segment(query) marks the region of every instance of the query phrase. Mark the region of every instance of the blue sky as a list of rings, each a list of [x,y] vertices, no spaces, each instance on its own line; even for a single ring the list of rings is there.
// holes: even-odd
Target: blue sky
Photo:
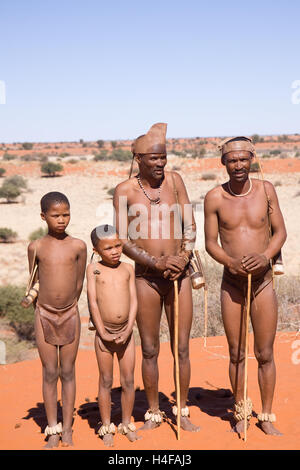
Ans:
[[[300,4],[299,0],[209,1],[142,1],[50,0],[0,0],[0,78],[6,85],[6,104],[0,104],[0,142],[47,141],[62,141],[133,138],[147,130],[155,122],[168,122],[168,137],[218,136],[300,132],[300,105],[291,104],[292,82],[300,79]]]

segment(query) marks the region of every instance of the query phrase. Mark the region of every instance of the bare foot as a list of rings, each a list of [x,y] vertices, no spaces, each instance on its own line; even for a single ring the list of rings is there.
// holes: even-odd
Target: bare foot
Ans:
[[[64,430],[62,432],[62,445],[63,447],[74,446],[74,444],[72,438],[72,432],[73,432],[71,428],[70,429]]]
[[[258,424],[258,426],[265,434],[270,435],[282,436],[283,434],[273,426],[273,423],[266,421],[263,422],[259,421]]]
[[[184,430],[191,432],[199,432],[201,428],[200,427],[195,425],[192,423],[191,422],[189,418],[185,416],[186,417],[181,416],[180,423],[180,427]]]
[[[137,431],[129,431],[126,435],[126,436],[130,442],[135,442],[133,441],[139,440],[143,437],[141,436],[140,436],[135,432]]]
[[[153,422],[152,420],[147,420],[141,428],[138,429],[143,430],[151,430],[156,428],[160,426],[162,423]]]
[[[113,447],[114,445],[113,434],[105,434],[102,439],[105,446],[109,447]]]
[[[46,449],[52,449],[50,448],[58,447],[60,438],[59,434],[54,434],[56,435],[50,435],[48,438],[47,444],[43,447]]]
[[[244,420],[243,420],[236,422],[236,423],[233,427],[231,431],[234,432],[238,433],[236,434],[240,434],[244,433]],[[247,423],[247,429],[248,429],[250,425],[249,420]]]

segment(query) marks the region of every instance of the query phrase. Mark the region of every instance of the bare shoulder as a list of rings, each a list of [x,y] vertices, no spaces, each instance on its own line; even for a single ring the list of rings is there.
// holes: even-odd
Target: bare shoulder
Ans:
[[[253,182],[254,187],[261,188],[265,191],[266,191],[269,196],[275,195],[276,193],[275,187],[274,186],[270,181],[266,180],[261,180],[257,178],[251,178],[252,184]]]
[[[71,237],[70,236],[70,241],[75,249],[80,253],[85,252],[86,252],[87,248],[86,243],[82,240],[77,238]]]
[[[33,254],[35,250],[36,251],[37,251],[39,247],[40,250],[40,247],[44,245],[46,237],[45,235],[44,237],[42,237],[29,243],[28,248],[28,254]]]
[[[94,263],[88,263],[86,270],[87,277],[88,276],[89,276],[93,274],[94,268]]]
[[[121,264],[126,271],[130,273],[128,274],[134,274],[134,268],[132,264],[126,262],[122,262]]]
[[[222,185],[219,185],[217,186],[206,193],[204,200],[204,204],[215,204],[220,202],[222,197],[222,194],[223,190]]]
[[[118,184],[115,189],[115,194],[118,193],[119,195],[122,194],[127,194],[134,186],[135,178],[131,178],[129,179],[124,181]]]
[[[181,176],[178,172],[174,171],[166,171],[165,173],[168,179],[168,177],[171,178],[173,178],[176,186],[179,185],[184,185],[184,182]]]

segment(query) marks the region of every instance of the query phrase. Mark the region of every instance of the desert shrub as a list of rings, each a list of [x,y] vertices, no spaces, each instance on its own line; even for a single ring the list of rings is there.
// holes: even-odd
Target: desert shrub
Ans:
[[[7,153],[6,152],[3,156],[3,160],[9,161],[15,159],[16,157],[17,156]]]
[[[0,227],[0,242],[6,243],[15,241],[16,237],[17,237],[17,233],[10,229],[5,227]]]
[[[94,161],[104,161],[109,160],[108,152],[105,150],[103,150],[99,153],[94,155]]]
[[[298,158],[300,157],[300,152],[296,152],[295,157]]]
[[[37,229],[30,233],[29,237],[28,237],[30,241],[33,241],[43,237],[43,236],[47,235],[48,231],[47,228],[43,228],[41,227]]]
[[[0,189],[0,198],[5,198],[8,203],[12,202],[21,194],[21,190],[15,185],[6,181],[5,180],[1,188]]]
[[[64,158],[70,155],[69,153],[65,152],[61,153],[59,155],[60,158]]]
[[[29,155],[24,155],[20,157],[22,161],[28,162],[31,161],[36,161],[37,159],[36,155],[32,154],[27,154]]]
[[[214,180],[218,177],[213,173],[204,173],[201,178],[206,181],[207,180]]]
[[[269,158],[272,156],[269,154],[264,154],[260,157],[262,158],[266,159],[264,158]]]
[[[117,146],[117,142],[115,141],[111,141],[111,145],[114,150]]]
[[[120,149],[115,149],[111,152],[110,157],[111,160],[123,161],[127,161],[132,159],[132,153],[129,151],[118,148]]]
[[[281,150],[277,149],[272,150],[270,151],[270,155],[276,155],[274,156],[279,155],[281,154]]]
[[[27,189],[27,182],[23,176],[19,175],[13,175],[13,176],[6,178],[5,182],[8,183],[15,185],[17,188],[22,189]]]
[[[34,144],[33,143],[25,142],[22,144],[23,149],[27,150],[31,150],[32,149]]]
[[[0,177],[2,177],[5,173],[6,171],[7,170],[1,167],[0,168]]]
[[[254,162],[251,164],[250,171],[251,172],[259,172],[260,169],[259,166],[258,162]]]
[[[281,181],[277,180],[278,181],[275,181],[274,185],[275,187],[279,186],[283,186],[282,185]]]
[[[68,163],[73,164],[79,163],[78,162],[78,160],[73,158],[73,159],[68,160]]]
[[[63,166],[59,163],[52,162],[48,162],[41,165],[41,172],[49,176],[54,177],[58,174],[57,173],[63,170]]]
[[[104,140],[100,140],[102,139],[98,140],[96,141],[98,142],[96,142],[99,148],[103,148],[104,144]]]
[[[0,317],[5,317],[16,331],[20,339],[34,340],[34,310],[32,306],[26,309],[21,306],[20,303],[25,293],[25,286],[20,286],[9,285],[0,287]]]

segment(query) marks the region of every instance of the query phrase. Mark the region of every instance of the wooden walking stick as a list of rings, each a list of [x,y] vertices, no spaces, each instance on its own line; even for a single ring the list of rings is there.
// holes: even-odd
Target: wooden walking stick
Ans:
[[[180,393],[180,384],[179,369],[178,346],[178,282],[176,279],[174,282],[174,312],[174,346],[175,366],[176,388],[177,415],[177,440],[180,440],[180,434],[181,416]]]
[[[247,399],[248,365],[248,352],[249,330],[250,309],[251,299],[251,280],[252,275],[248,273],[248,282],[247,299],[246,320],[246,324],[245,329],[246,327],[245,336],[245,362],[244,385],[244,440],[246,443],[247,439],[247,424],[248,420],[247,418],[248,414],[247,409]]]

